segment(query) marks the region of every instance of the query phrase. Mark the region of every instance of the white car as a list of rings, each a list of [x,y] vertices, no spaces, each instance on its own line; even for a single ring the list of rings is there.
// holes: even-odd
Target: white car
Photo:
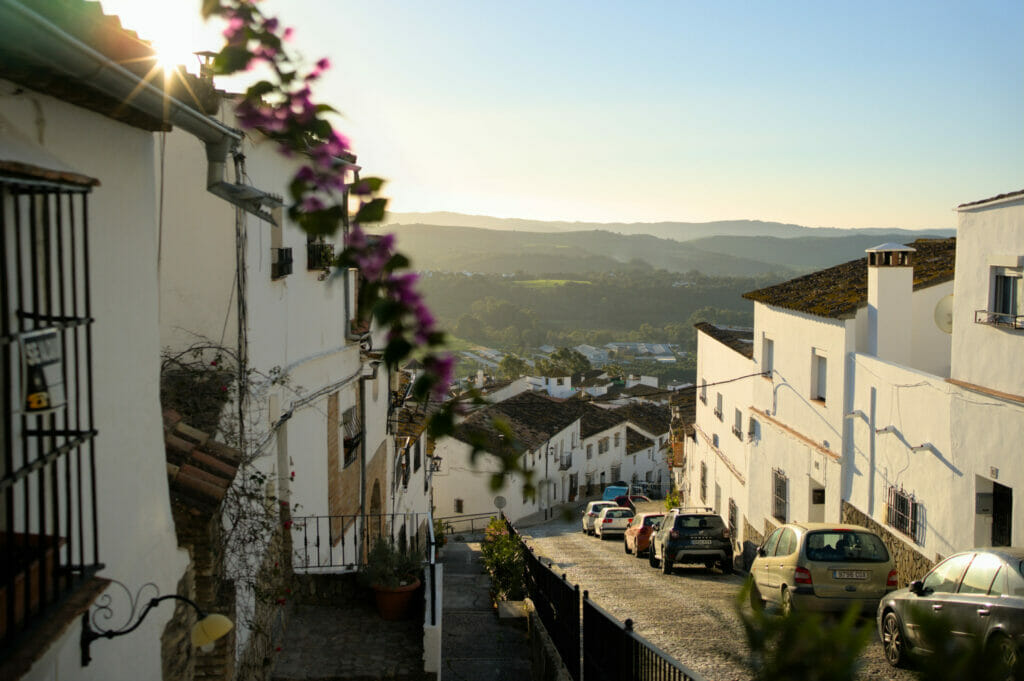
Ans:
[[[610,507],[616,507],[615,503],[611,501],[590,501],[582,515],[582,531],[587,535],[593,535],[595,521],[599,513],[603,508]]]
[[[617,535],[622,536],[625,532],[630,522],[634,516],[634,512],[630,508],[614,506],[603,508],[600,512],[594,523],[595,534],[602,540],[609,536]]]

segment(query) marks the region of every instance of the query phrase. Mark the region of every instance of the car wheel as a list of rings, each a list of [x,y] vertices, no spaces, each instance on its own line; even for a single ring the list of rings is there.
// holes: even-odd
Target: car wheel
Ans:
[[[765,607],[765,602],[755,582],[751,581],[750,594],[750,602],[751,608],[755,611],[763,611]]]
[[[791,615],[794,611],[794,606],[791,593],[787,587],[783,587],[781,597],[781,613],[783,617]]]
[[[668,556],[667,550],[663,546],[662,569],[663,573],[667,575],[672,574],[673,570],[673,562]]]
[[[631,554],[632,552],[629,546],[628,541],[628,540],[624,538],[623,540],[624,552],[627,554]]]
[[[721,567],[723,574],[731,574],[733,571],[733,557],[730,555],[725,559],[721,561]]]
[[[1019,653],[1017,647],[1009,637],[999,634],[994,636],[989,645],[993,655],[999,660],[1003,667],[1008,673],[1013,671],[1018,663]]]
[[[885,656],[890,665],[897,667],[905,666],[907,655],[905,638],[902,630],[902,625],[896,612],[890,611],[885,614],[882,624],[881,640]]]
[[[648,558],[650,566],[654,568],[658,568],[660,566],[660,562],[657,557],[653,544],[648,548]]]

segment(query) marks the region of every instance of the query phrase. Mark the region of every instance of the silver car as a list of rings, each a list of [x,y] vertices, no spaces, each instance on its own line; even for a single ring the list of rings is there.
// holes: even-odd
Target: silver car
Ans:
[[[612,501],[590,501],[582,514],[582,530],[584,534],[590,535],[594,535],[594,527],[595,521],[600,512],[604,508],[618,506]]]
[[[938,615],[948,622],[950,634],[949,644],[962,649],[972,645],[982,645],[994,655],[999,655],[1007,668],[1013,668],[1017,663],[1024,637],[1024,548],[1006,548],[976,549],[953,555],[937,565],[923,579],[912,582],[909,587],[894,591],[881,600],[877,613],[877,625],[887,660],[894,666],[901,666],[906,662],[908,651],[928,652],[933,642],[926,639],[922,625],[926,618]]]

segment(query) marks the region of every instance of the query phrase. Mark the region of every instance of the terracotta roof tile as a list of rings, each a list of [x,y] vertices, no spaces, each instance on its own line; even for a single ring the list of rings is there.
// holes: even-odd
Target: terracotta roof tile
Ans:
[[[957,208],[963,208],[976,206],[987,203],[999,200],[1018,197],[1024,197],[1024,190],[1022,190],[1000,194],[989,198],[961,204]]]
[[[164,435],[169,483],[172,501],[194,512],[211,512],[216,510],[234,479],[241,460],[241,452],[236,449],[215,441],[204,432],[196,430],[182,421],[180,415],[172,410],[165,410],[163,415],[165,427]]]
[[[696,391],[689,388],[684,388],[673,393],[670,400],[670,406],[672,414],[672,419],[671,423],[674,439],[678,436],[679,430],[685,435],[692,436],[695,432],[694,427],[696,412]]]
[[[819,316],[839,319],[852,318],[858,309],[867,304],[867,257],[822,270],[772,286],[746,293],[742,296],[749,300]],[[954,275],[955,253],[955,238],[942,239],[919,239],[909,244],[917,250],[914,256],[914,291],[952,280]]]
[[[748,358],[753,358],[753,329],[732,329],[719,327],[706,322],[695,323],[695,328],[706,334],[740,354]]]

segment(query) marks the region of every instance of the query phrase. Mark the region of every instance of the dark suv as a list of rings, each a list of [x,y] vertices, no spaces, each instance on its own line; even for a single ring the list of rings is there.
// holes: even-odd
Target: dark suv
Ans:
[[[702,563],[709,568],[717,564],[725,574],[731,574],[733,567],[733,556],[731,532],[721,517],[706,507],[685,507],[672,509],[667,512],[659,530],[651,539],[649,554],[650,565],[656,568],[661,566],[665,574],[671,574],[674,563]]]

